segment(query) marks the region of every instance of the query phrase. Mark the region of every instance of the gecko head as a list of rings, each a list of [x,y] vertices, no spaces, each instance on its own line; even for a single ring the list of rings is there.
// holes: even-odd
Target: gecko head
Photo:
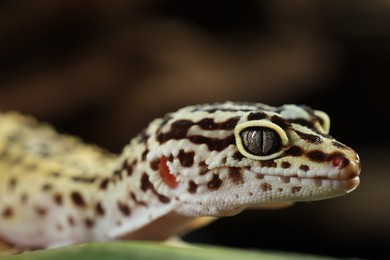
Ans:
[[[151,162],[158,162],[158,166],[153,168],[159,172],[156,188],[159,193],[174,198],[177,204],[176,209],[180,214],[191,216],[209,215],[216,216],[236,214],[246,208],[264,204],[292,201],[305,201],[325,199],[339,196],[348,193],[357,187],[359,183],[360,163],[358,155],[349,147],[337,141],[328,134],[330,123],[329,117],[323,112],[305,106],[289,105],[274,107],[256,103],[239,103],[227,102],[218,104],[187,107],[168,115],[150,130],[156,133],[156,141],[151,142],[147,159]]]

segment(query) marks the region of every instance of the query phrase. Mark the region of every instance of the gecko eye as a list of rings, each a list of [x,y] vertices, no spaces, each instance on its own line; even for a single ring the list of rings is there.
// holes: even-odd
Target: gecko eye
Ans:
[[[267,156],[275,153],[281,150],[282,146],[281,139],[279,135],[272,129],[265,127],[249,127],[241,131],[240,135],[242,139],[242,143],[246,151],[251,154],[257,156]]]
[[[268,160],[276,158],[282,154],[290,145],[290,141],[287,135],[287,131],[283,130],[280,126],[268,120],[251,120],[246,122],[236,125],[234,132],[237,148],[240,153],[246,157],[255,160]]]

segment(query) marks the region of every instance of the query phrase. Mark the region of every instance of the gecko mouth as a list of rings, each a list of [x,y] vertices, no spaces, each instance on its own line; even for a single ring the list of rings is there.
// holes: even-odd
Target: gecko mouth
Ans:
[[[327,187],[339,190],[343,190],[349,192],[357,188],[360,182],[359,176],[361,169],[360,161],[358,157],[348,157],[344,155],[337,154],[331,158],[328,165],[323,166],[319,169],[308,169],[286,168],[278,167],[274,168],[266,167],[252,167],[248,169],[250,172],[254,173],[257,179],[263,179],[269,181],[277,181],[281,183],[288,183],[307,186],[312,185],[325,188]]]
[[[317,170],[319,171],[311,170],[307,171],[299,170],[293,170],[278,168],[254,167],[250,168],[252,169],[246,170],[254,174],[256,179],[259,179],[272,182],[287,183],[294,185],[314,186],[321,187],[332,187],[333,189],[342,190],[349,192],[357,188],[360,182],[359,173],[361,171],[356,171],[349,169],[341,169]]]
[[[349,192],[357,188],[360,182],[360,178],[357,176],[351,178],[345,179],[336,179],[324,177],[305,177],[293,176],[273,175],[258,173],[253,172],[256,178],[264,180],[273,182],[277,181],[280,183],[288,183],[294,185],[314,186],[321,187],[331,187],[338,190],[345,190]]]
[[[241,167],[221,166],[210,169],[205,169],[198,177],[204,178],[203,182],[213,189],[213,187],[221,185],[223,180],[229,178],[236,184],[240,183],[251,176],[256,179],[271,182],[277,182],[281,184],[312,186],[324,188],[328,188],[341,191],[349,192],[357,188],[360,182],[359,176],[360,170],[360,163],[358,159],[357,161],[348,161],[348,164],[342,163],[345,161],[336,162],[332,160],[328,167],[318,170],[309,169],[305,170],[294,168],[289,168],[275,167],[277,168],[255,166],[249,167]],[[167,160],[165,156],[161,156],[159,163],[159,169],[160,175],[163,181],[169,188],[174,189],[178,187],[180,182],[167,166]],[[196,186],[193,182],[192,186]]]
[[[184,185],[189,192],[184,195],[182,201],[187,201],[185,205],[186,210],[192,211],[193,209],[188,208],[189,204],[197,210],[190,214],[199,215],[223,216],[236,214],[249,207],[269,207],[269,205],[285,205],[293,201],[311,201],[336,197],[350,192],[358,186],[360,181],[357,175],[349,178],[341,179],[342,174],[338,174],[338,177],[332,175],[332,179],[326,176],[314,177],[310,177],[298,171],[296,172],[290,171],[288,176],[284,176],[282,172],[278,173],[272,172],[277,170],[259,171],[259,169],[253,169],[246,167],[237,167],[222,166],[209,169],[203,173],[197,181],[190,181],[188,186]],[[189,199],[188,194],[192,194]]]
[[[359,172],[355,171],[335,169],[321,170],[310,170],[306,171],[300,170],[277,168],[257,167],[253,167],[249,169],[252,172],[259,175],[269,176],[288,177],[306,178],[313,179],[321,179],[340,180],[344,180],[353,178],[359,175]]]

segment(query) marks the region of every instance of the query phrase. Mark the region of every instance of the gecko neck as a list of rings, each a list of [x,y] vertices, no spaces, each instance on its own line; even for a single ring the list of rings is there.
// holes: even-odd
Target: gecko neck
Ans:
[[[170,212],[147,225],[135,231],[125,235],[117,237],[117,239],[122,240],[151,240],[164,241],[170,238],[177,236],[182,236],[188,233],[192,230],[202,227],[217,219],[218,218],[212,217],[190,217],[181,215],[176,212]]]
[[[141,148],[139,140],[135,137],[128,146],[126,146],[121,154],[116,160],[109,176],[102,178],[98,185],[98,189],[101,194],[102,208],[105,208],[106,217],[97,227],[97,237],[104,237],[103,240],[116,238],[147,239],[160,240],[176,234],[181,234],[196,219],[192,217],[181,216],[175,212],[176,201],[172,198],[158,193],[157,188],[151,182],[155,183],[155,172],[152,174],[149,167],[146,166],[150,164],[146,159],[147,148]],[[164,228],[160,228],[160,232],[155,232],[157,223],[162,223]],[[108,230],[108,234],[101,233],[100,230]],[[148,224],[153,222],[152,226]]]

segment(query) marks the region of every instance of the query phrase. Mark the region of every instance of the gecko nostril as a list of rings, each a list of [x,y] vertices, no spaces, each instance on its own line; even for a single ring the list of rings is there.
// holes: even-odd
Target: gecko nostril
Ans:
[[[344,154],[340,153],[335,153],[331,158],[331,163],[333,167],[338,168],[343,168],[347,165],[349,164],[349,160]]]

